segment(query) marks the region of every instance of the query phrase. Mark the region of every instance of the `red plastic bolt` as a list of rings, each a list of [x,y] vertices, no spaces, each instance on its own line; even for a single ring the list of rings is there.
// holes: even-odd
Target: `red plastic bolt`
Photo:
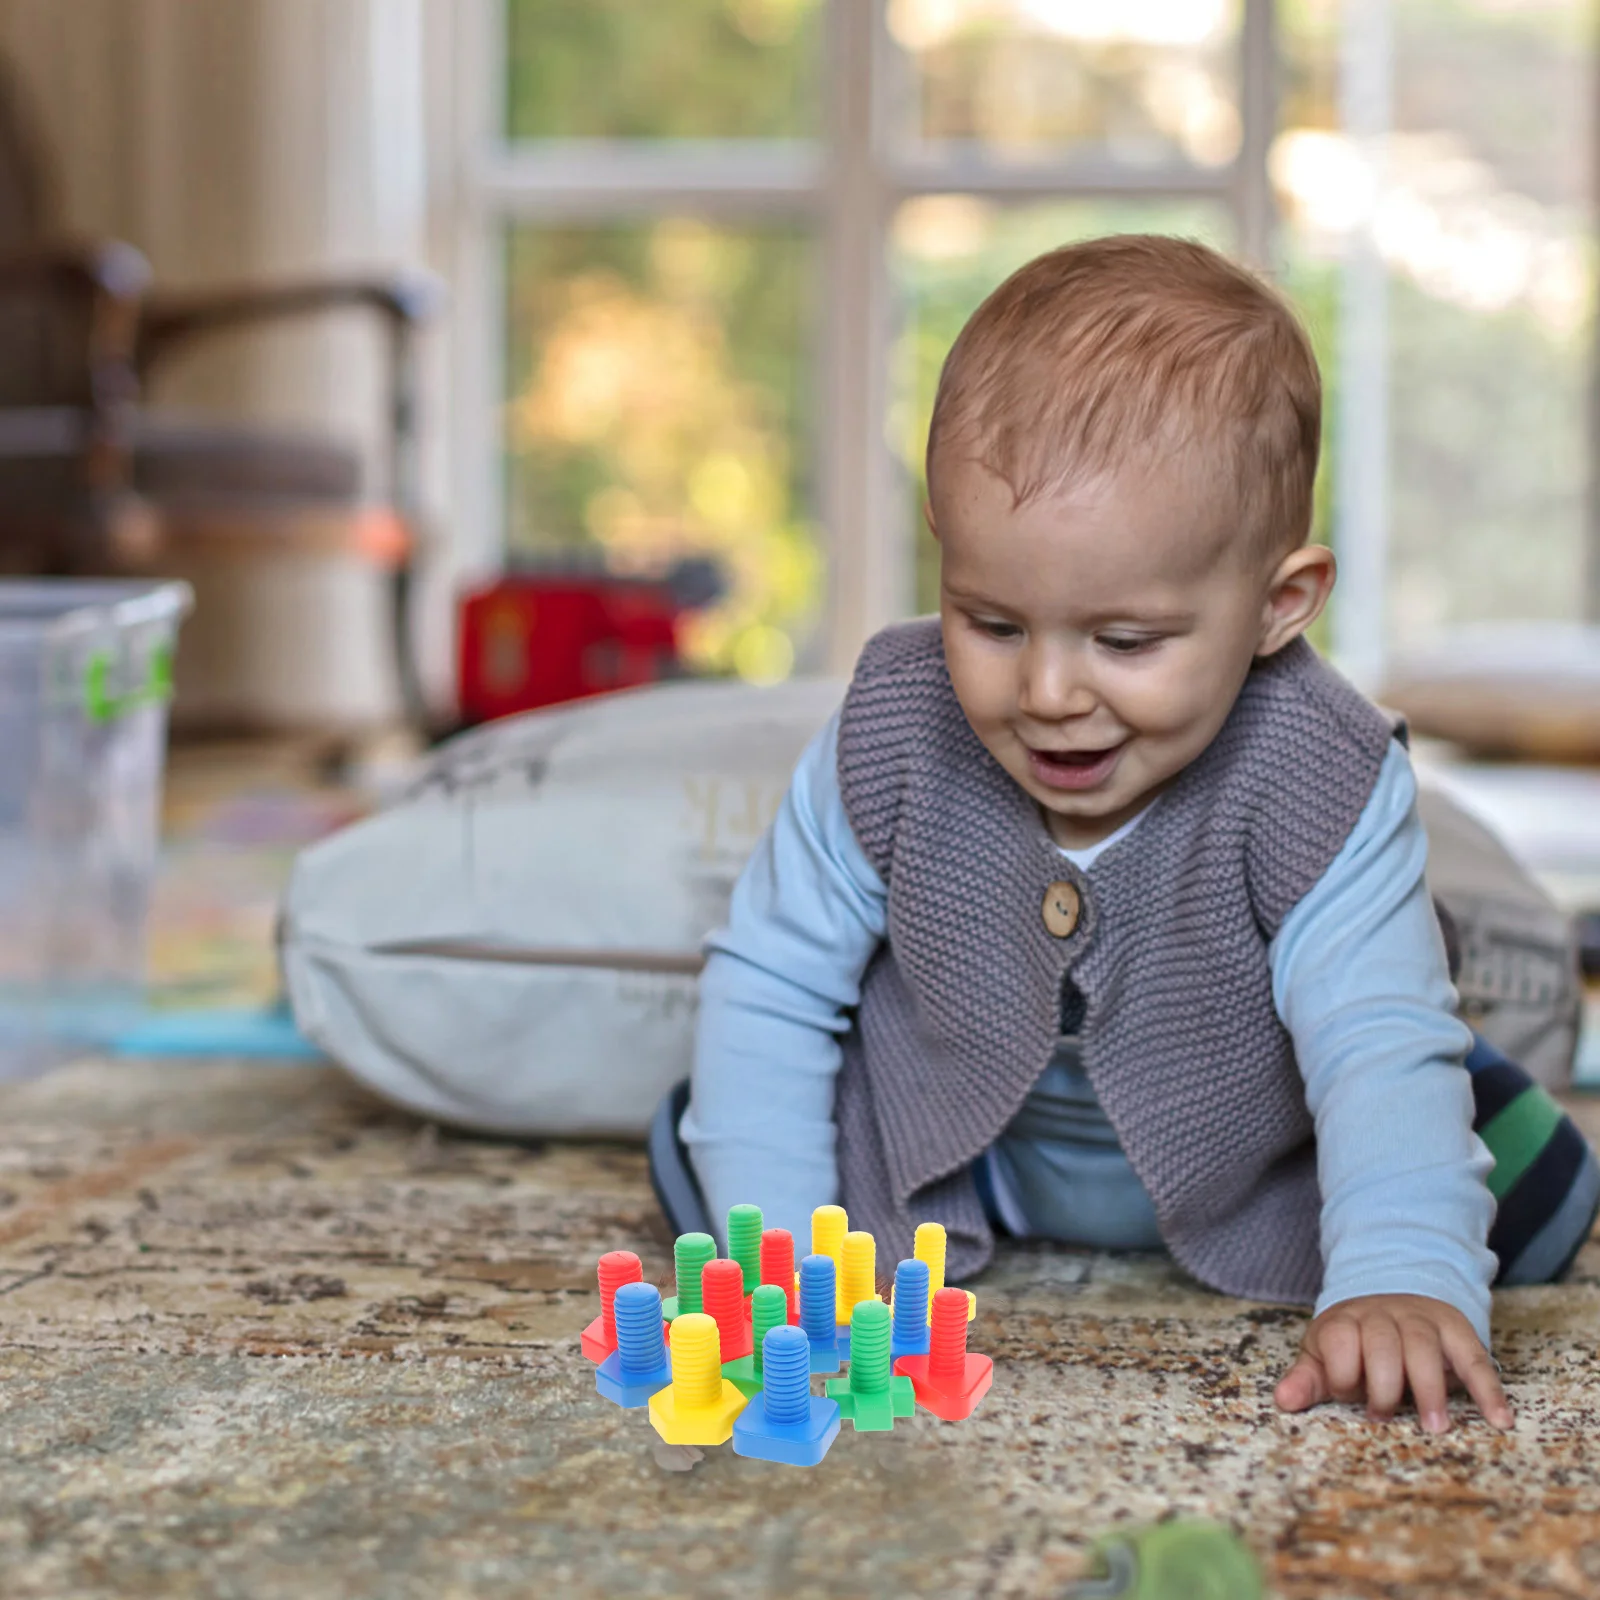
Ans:
[[[702,1272],[702,1296],[705,1312],[714,1318],[718,1329],[721,1364],[753,1354],[753,1335],[749,1307],[743,1293],[743,1274],[739,1262],[721,1257],[706,1264]]]
[[[601,1362],[617,1348],[614,1307],[616,1290],[624,1284],[642,1281],[642,1266],[638,1256],[629,1251],[613,1251],[600,1256],[598,1264],[598,1278],[601,1306],[601,1312],[584,1331],[581,1340],[582,1351],[586,1358],[595,1363]]]
[[[943,1420],[958,1421],[967,1418],[993,1382],[993,1363],[989,1357],[967,1351],[968,1304],[965,1290],[944,1287],[934,1295],[929,1353],[903,1356],[895,1364],[895,1372],[910,1378],[919,1404]]]
[[[762,1232],[760,1246],[760,1280],[763,1285],[774,1285],[783,1289],[786,1295],[788,1309],[787,1322],[792,1325],[798,1324],[798,1306],[796,1294],[795,1257],[793,1234],[787,1229],[769,1229]]]

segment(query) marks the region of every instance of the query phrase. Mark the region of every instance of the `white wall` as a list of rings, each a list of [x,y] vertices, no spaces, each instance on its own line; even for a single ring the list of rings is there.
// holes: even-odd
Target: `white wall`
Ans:
[[[451,0],[0,0],[0,49],[20,65],[43,116],[70,227],[127,238],[148,254],[160,285],[189,288],[447,260],[454,229],[447,211],[453,162],[430,151],[429,138],[449,140]],[[359,723],[383,719],[395,706],[380,581],[357,564],[275,558],[196,572],[201,603],[179,649],[190,712],[239,707],[261,721]],[[357,315],[229,341],[185,361],[158,389],[159,400],[250,418],[306,424],[374,446],[382,436],[382,352],[376,328]],[[445,335],[430,340],[424,419],[429,438],[430,498],[447,528],[449,353]],[[427,675],[438,691],[448,685],[448,574],[439,570],[426,606]]]

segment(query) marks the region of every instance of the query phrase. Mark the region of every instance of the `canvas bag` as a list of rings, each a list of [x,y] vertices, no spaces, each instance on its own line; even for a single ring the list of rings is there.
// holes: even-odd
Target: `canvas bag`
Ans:
[[[296,862],[279,925],[284,983],[300,1030],[375,1092],[429,1118],[497,1133],[641,1137],[660,1095],[690,1071],[701,939],[724,920],[734,880],[777,809],[798,756],[843,697],[841,681],[813,679],[767,688],[722,682],[678,683],[624,692],[491,724],[444,745],[398,803],[310,848]],[[1429,887],[1448,909],[1460,939],[1463,1012],[1484,1034],[1550,1086],[1566,1082],[1575,1046],[1579,995],[1572,927],[1494,836],[1442,792],[1425,786],[1420,809],[1430,837]]]

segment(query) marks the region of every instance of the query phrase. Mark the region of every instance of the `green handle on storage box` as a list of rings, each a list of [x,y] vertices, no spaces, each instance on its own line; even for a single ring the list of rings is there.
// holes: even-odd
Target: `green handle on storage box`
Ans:
[[[106,723],[140,707],[163,703],[171,698],[173,684],[172,671],[172,646],[162,642],[151,649],[145,683],[119,695],[110,693],[111,657],[103,652],[93,652],[85,664],[83,689],[86,714],[93,723]]]

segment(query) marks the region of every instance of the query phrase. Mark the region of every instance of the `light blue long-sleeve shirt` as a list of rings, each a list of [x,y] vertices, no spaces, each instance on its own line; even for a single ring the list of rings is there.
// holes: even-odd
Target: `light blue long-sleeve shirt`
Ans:
[[[1487,1346],[1491,1281],[1497,1264],[1486,1243],[1495,1205],[1485,1182],[1493,1159],[1472,1130],[1473,1096],[1462,1062],[1471,1037],[1457,1017],[1443,944],[1424,880],[1427,842],[1415,808],[1416,784],[1407,755],[1396,742],[1387,754],[1367,806],[1326,874],[1286,917],[1269,949],[1275,1007],[1293,1041],[1316,1129],[1324,1280],[1316,1310],[1362,1294],[1409,1293],[1435,1297],[1461,1310]],[[733,891],[726,926],[710,936],[702,979],[691,1105],[680,1127],[714,1219],[736,1202],[756,1202],[769,1222],[807,1240],[811,1209],[837,1199],[833,1097],[841,1046],[867,963],[887,934],[887,891],[853,835],[839,793],[836,772],[837,713],[804,752],[773,825],[757,846]],[[1092,1218],[1072,1228],[1056,1213],[1045,1230],[1028,1227],[1074,1243],[1099,1247]],[[1001,1179],[1002,1211],[1016,1218],[1017,1196],[1005,1192],[1003,1168],[991,1168]],[[1066,853],[1092,874],[1095,850]]]

